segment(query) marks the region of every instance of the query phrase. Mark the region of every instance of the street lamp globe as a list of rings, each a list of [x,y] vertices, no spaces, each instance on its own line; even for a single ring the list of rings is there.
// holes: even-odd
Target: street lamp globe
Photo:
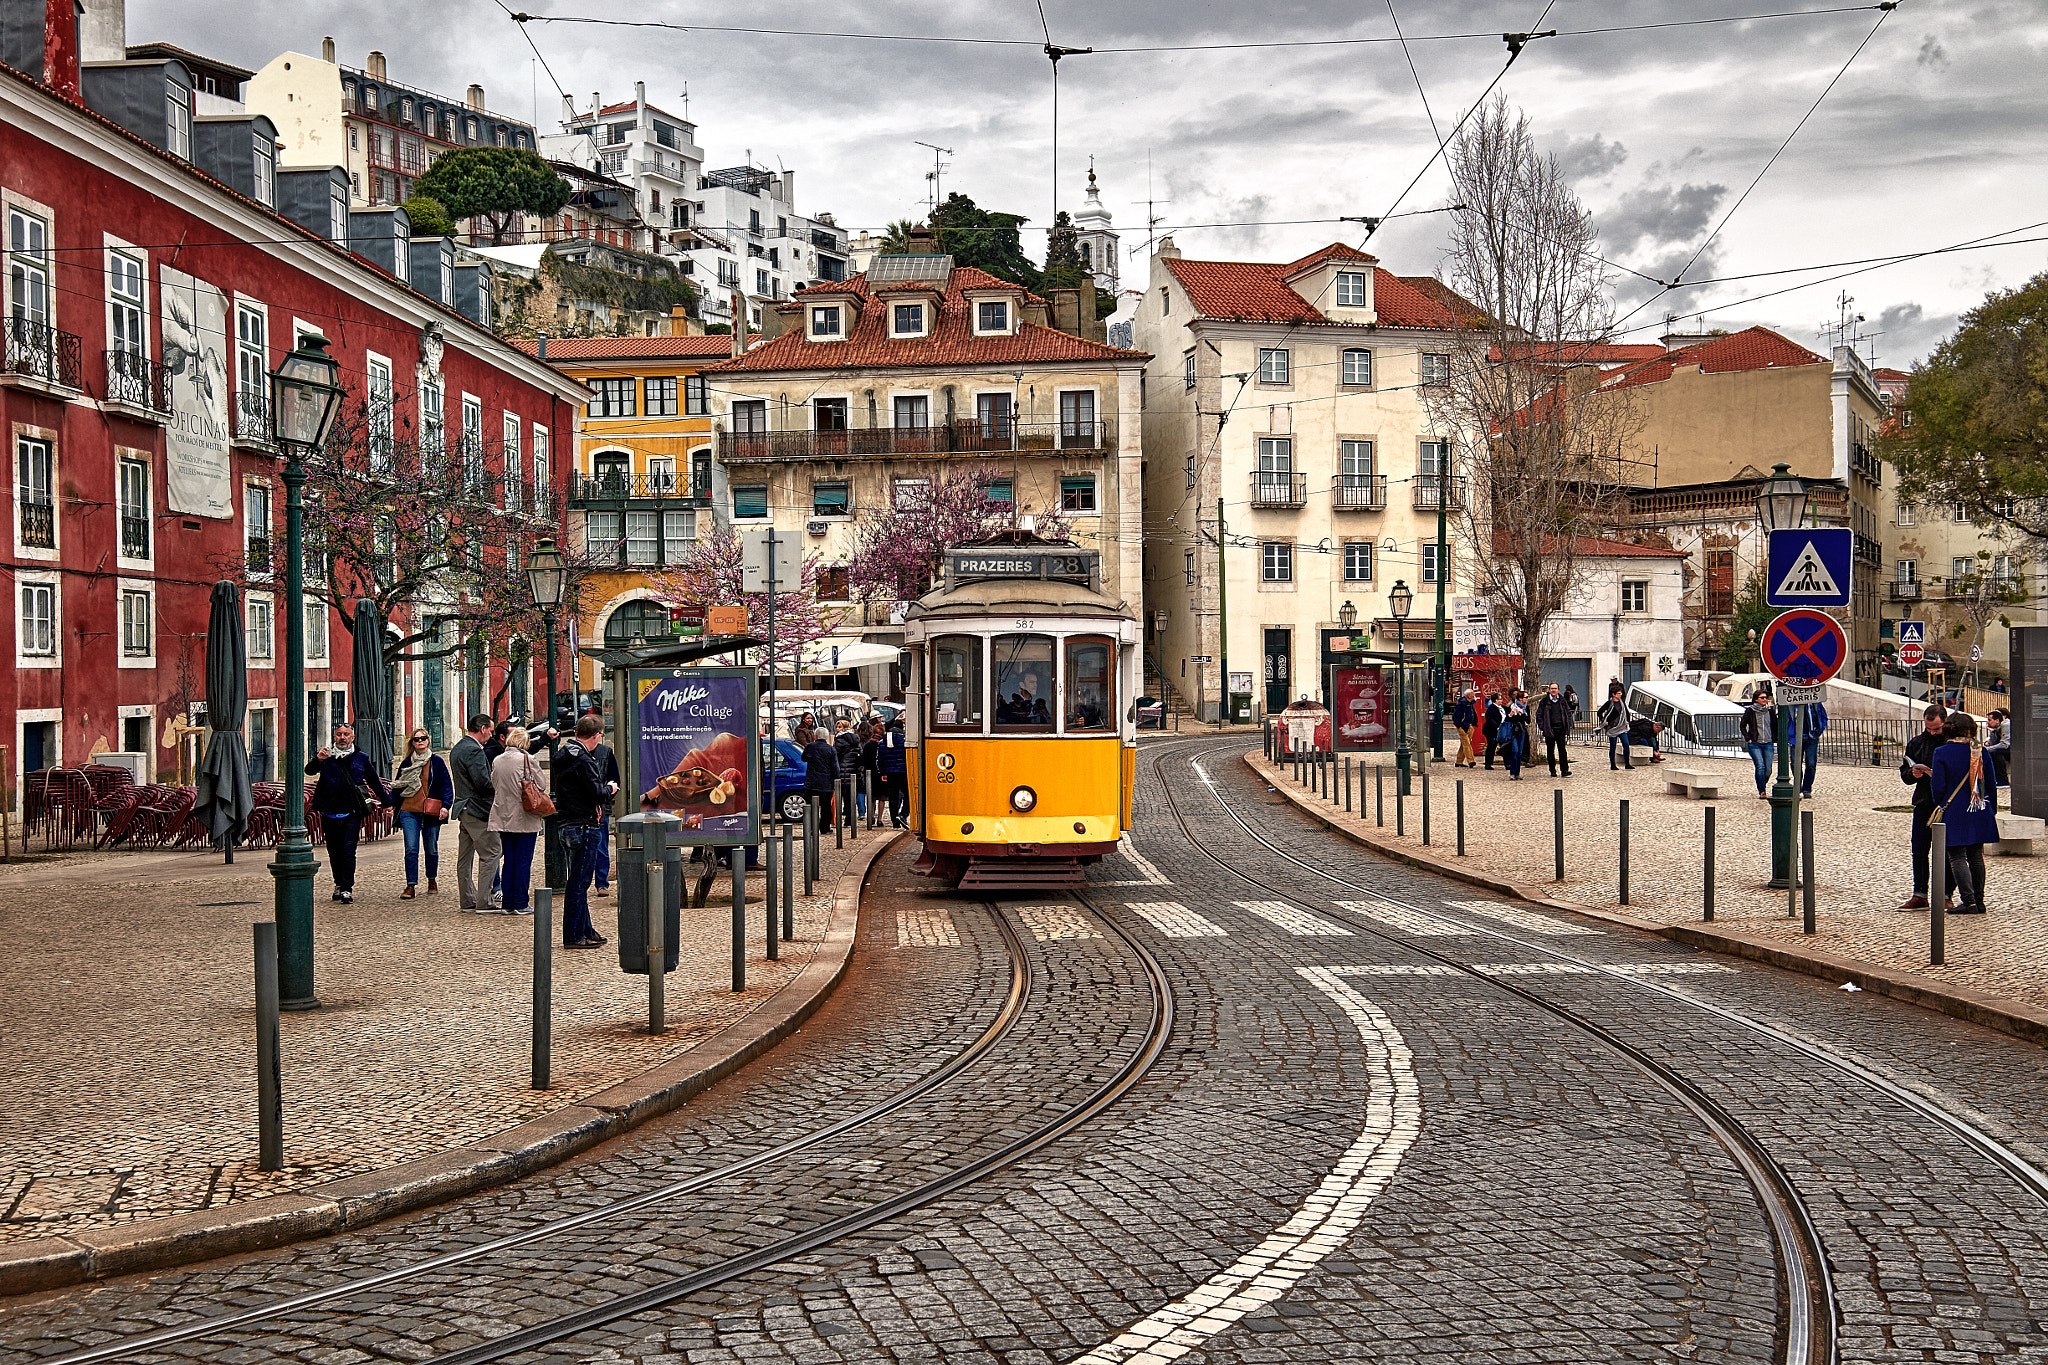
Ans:
[[[1338,621],[1340,626],[1347,631],[1351,630],[1357,623],[1358,615],[1356,607],[1350,600],[1346,600],[1338,612]]]
[[[1413,593],[1403,580],[1397,579],[1396,583],[1389,593],[1389,604],[1394,618],[1398,621],[1405,621],[1409,617],[1412,607]]]
[[[342,391],[338,382],[339,365],[327,352],[328,340],[319,334],[306,335],[272,374],[271,435],[276,442],[289,448],[314,450],[324,445],[338,409]]]
[[[1790,474],[1789,465],[1781,463],[1774,466],[1774,476],[1760,486],[1756,500],[1759,519],[1765,531],[1793,529],[1801,525],[1805,518],[1808,496],[1806,482]]]
[[[566,576],[562,558],[552,538],[542,538],[530,557],[527,574],[532,599],[536,606],[545,611],[551,611],[560,605],[565,588]]]

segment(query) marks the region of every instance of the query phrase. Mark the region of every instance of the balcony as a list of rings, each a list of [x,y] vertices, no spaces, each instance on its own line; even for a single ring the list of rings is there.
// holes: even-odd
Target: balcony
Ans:
[[[56,549],[54,504],[46,498],[39,500],[22,500],[18,502],[21,543],[27,548]]]
[[[1305,473],[1263,471],[1255,471],[1251,477],[1251,506],[1263,508],[1298,508],[1305,505],[1307,493],[1307,477]]]
[[[615,508],[634,501],[651,501],[677,508],[709,506],[709,496],[696,494],[680,477],[670,475],[633,474],[600,470],[596,475],[572,474],[568,502],[570,509]]]
[[[1850,452],[1850,467],[1871,482],[1882,484],[1882,462],[1866,443],[1851,443]]]
[[[137,419],[157,423],[165,422],[171,414],[169,371],[163,364],[137,352],[111,349],[105,353],[106,380],[105,405],[112,410]]]
[[[234,425],[234,444],[241,447],[269,451],[275,448],[270,417],[270,397],[266,389],[244,388],[237,391],[233,407]]]
[[[78,337],[30,318],[12,317],[0,319],[0,337],[4,337],[4,346],[0,346],[0,383],[46,391],[64,390],[74,393],[82,390],[81,367],[81,344]]]
[[[1337,511],[1384,511],[1387,503],[1387,477],[1379,475],[1338,475],[1333,482],[1333,509]]]
[[[247,571],[252,574],[265,574],[271,569],[271,542],[268,537],[250,536],[245,541],[245,556]]]
[[[151,520],[146,516],[137,516],[124,513],[120,516],[120,555],[136,561],[150,558],[151,540]]]
[[[1412,483],[1412,507],[1418,510],[1437,510],[1441,504],[1446,510],[1463,507],[1466,480],[1458,477],[1445,479],[1441,476],[1429,474],[1418,474]]]
[[[1858,562],[1880,567],[1882,562],[1882,552],[1881,543],[1874,538],[1859,533],[1854,535],[1853,546],[1853,558]]]
[[[933,426],[885,427],[821,431],[725,432],[719,435],[719,457],[726,461],[763,462],[870,457],[919,457],[979,453],[1095,453],[1108,449],[1114,441],[1110,423],[1093,421],[1020,423],[998,418],[985,421],[967,420]]]
[[[1917,581],[1894,581],[1889,584],[1889,600],[1896,602],[1912,602],[1922,600],[1923,585]]]

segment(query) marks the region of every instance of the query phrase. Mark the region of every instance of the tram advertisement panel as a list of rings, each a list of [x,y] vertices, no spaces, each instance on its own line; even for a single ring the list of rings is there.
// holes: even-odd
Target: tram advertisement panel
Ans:
[[[1336,732],[1335,747],[1339,749],[1372,749],[1387,747],[1392,731],[1392,702],[1385,670],[1379,667],[1337,667],[1332,670],[1333,720]]]
[[[759,747],[752,742],[756,713],[756,669],[633,670],[629,682],[634,730],[633,781],[641,788],[640,807],[674,813],[683,819],[675,841],[687,844],[730,845],[757,843],[759,836]]]

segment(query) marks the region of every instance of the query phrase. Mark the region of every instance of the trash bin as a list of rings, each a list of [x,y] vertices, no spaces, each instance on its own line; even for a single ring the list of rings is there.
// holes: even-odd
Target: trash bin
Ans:
[[[1230,724],[1250,724],[1252,720],[1252,692],[1231,692],[1230,697]]]
[[[616,822],[621,835],[616,889],[617,924],[614,939],[622,971],[633,974],[647,974],[645,926],[647,895],[642,827],[648,819],[662,819],[671,830],[680,828],[680,821],[673,817],[634,815]],[[681,847],[670,843],[663,849],[664,972],[675,972],[679,958],[680,920],[684,877]]]

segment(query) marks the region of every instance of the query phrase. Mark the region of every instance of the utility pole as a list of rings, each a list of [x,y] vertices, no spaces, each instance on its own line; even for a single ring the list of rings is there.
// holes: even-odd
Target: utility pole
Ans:
[[[1225,560],[1226,530],[1224,519],[1224,499],[1219,495],[1217,502],[1218,524],[1217,533],[1218,557],[1219,699],[1218,726],[1224,724],[1229,708],[1228,630],[1227,609],[1227,568]]]
[[[1436,609],[1433,680],[1431,747],[1434,760],[1440,762],[1443,757],[1444,701],[1449,671],[1449,658],[1446,646],[1445,623],[1446,592],[1448,563],[1446,534],[1448,502],[1454,485],[1450,474],[1452,443],[1440,442],[1437,507],[1436,563]]]

